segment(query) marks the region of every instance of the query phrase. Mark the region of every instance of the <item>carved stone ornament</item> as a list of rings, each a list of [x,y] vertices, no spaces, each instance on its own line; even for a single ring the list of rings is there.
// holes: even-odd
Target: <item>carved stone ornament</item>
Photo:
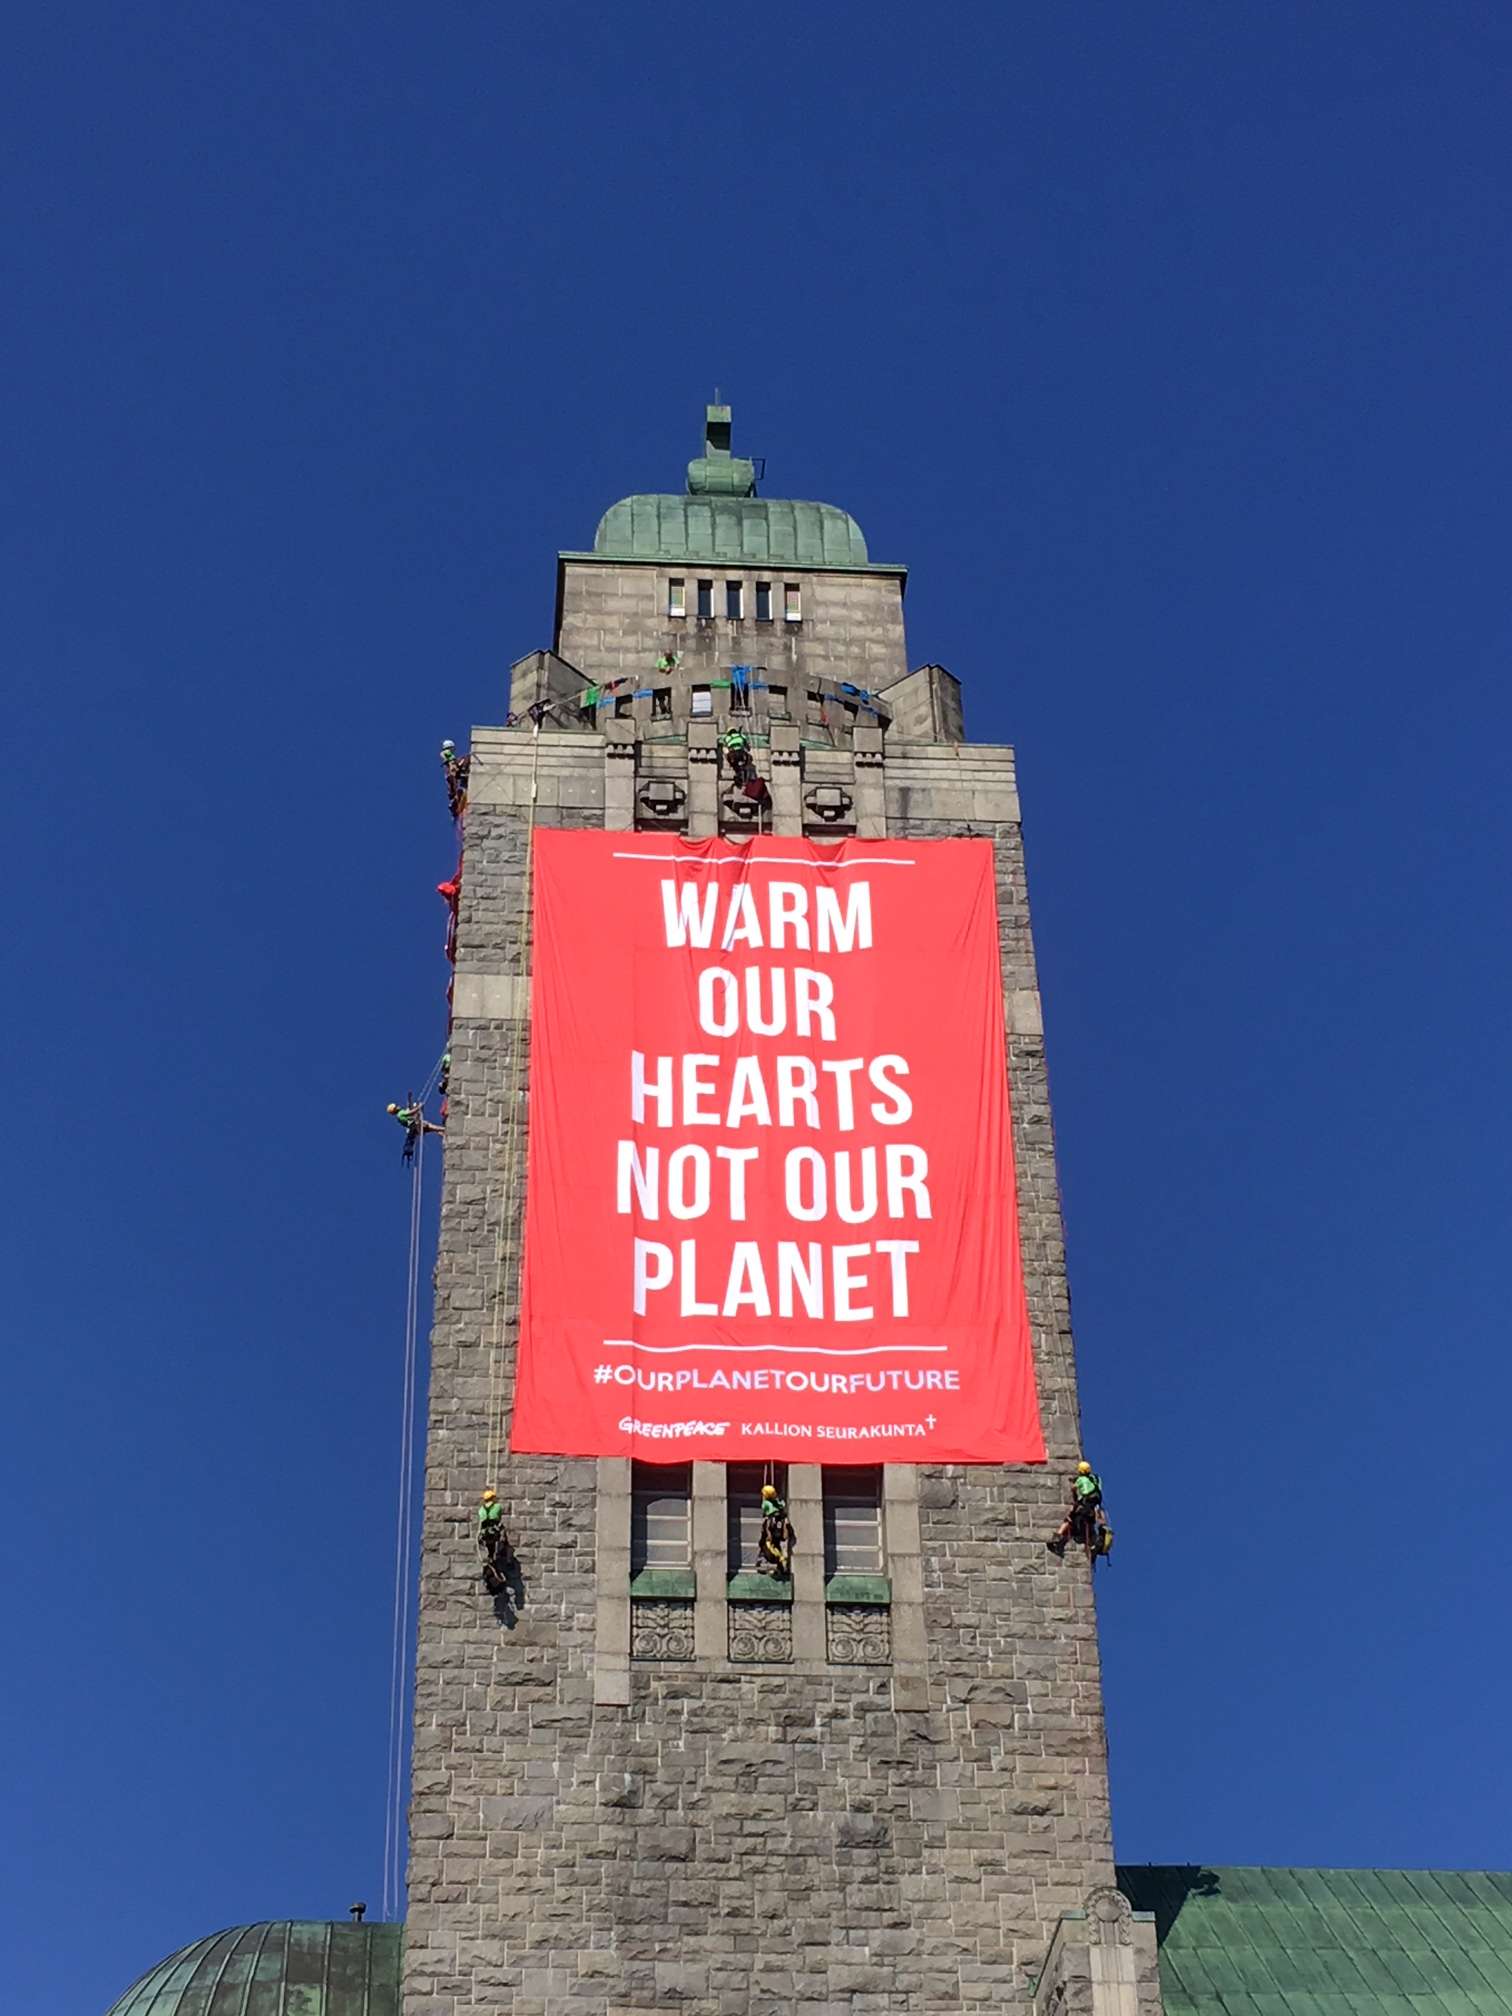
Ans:
[[[633,1659],[647,1661],[691,1660],[694,1656],[694,1604],[692,1600],[646,1598],[631,1600],[631,1650]]]
[[[1128,1898],[1115,1887],[1106,1886],[1095,1889],[1088,1895],[1086,1906],[1089,1919],[1095,1924],[1099,1943],[1127,1945],[1132,1943],[1132,1906]]]
[[[676,779],[651,777],[640,783],[636,793],[636,802],[642,813],[649,818],[664,821],[682,820],[688,794]]]
[[[892,1660],[890,1608],[882,1604],[831,1604],[826,1607],[829,1663],[851,1665],[888,1665]]]
[[[804,794],[804,804],[814,819],[827,824],[838,824],[847,820],[854,803],[852,796],[837,784],[818,784]]]
[[[731,1662],[754,1663],[784,1663],[792,1661],[792,1605],[740,1602],[728,1604],[728,1651]]]
[[[726,819],[737,824],[755,823],[764,807],[762,801],[751,798],[740,790],[725,792],[721,801]]]

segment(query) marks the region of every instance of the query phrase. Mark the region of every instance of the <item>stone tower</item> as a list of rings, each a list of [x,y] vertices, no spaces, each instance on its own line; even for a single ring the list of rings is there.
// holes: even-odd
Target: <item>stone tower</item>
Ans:
[[[635,495],[605,513],[590,551],[559,555],[554,645],[513,665],[510,725],[473,732],[456,953],[451,1087],[432,1355],[418,1645],[404,1997],[405,2016],[626,2016],[675,2009],[697,2016],[789,2011],[1131,2010],[1155,1997],[1152,1939],[1115,1890],[1094,1601],[1085,1562],[1046,1553],[1078,1450],[1077,1398],[1050,1115],[1012,750],[966,741],[957,680],[936,664],[908,669],[901,566],[872,562],[857,522],[834,506],[758,497],[754,464],[730,453],[730,409],[714,405],[683,495]],[[742,1466],[507,1456],[524,1177],[530,831],[552,826],[742,835],[760,824],[776,835],[871,838],[985,836],[994,842],[1021,1239],[1048,1465],[786,1469],[799,1547],[786,1591],[742,1571],[758,1483]],[[481,1588],[470,1528],[481,1483],[497,1482],[520,1564],[513,1594],[493,1601]],[[768,803],[732,789],[717,743],[732,718],[749,733]]]

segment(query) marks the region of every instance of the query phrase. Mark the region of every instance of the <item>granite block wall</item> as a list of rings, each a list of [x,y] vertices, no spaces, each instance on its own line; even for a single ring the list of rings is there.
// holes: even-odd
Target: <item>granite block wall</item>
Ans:
[[[1050,1465],[921,1467],[916,1474],[924,1668],[906,1689],[886,1666],[739,1666],[704,1636],[691,1659],[629,1661],[624,1705],[594,1700],[606,1595],[595,1536],[606,1499],[600,1464],[495,1454],[510,1400],[525,1126],[523,906],[529,821],[594,825],[622,817],[640,760],[625,722],[617,750],[602,736],[481,731],[474,737],[456,987],[452,1082],[432,1344],[412,1790],[405,2016],[641,2016],[668,2009],[709,2016],[1028,2009],[1060,1920],[1114,1881],[1095,1619],[1086,1563],[1046,1553],[1078,1449],[1075,1375],[1045,1061],[1011,750],[897,741],[866,757],[825,751],[894,836],[988,833],[995,843],[1023,1251]],[[517,1586],[497,1601],[482,1591],[470,1527],[480,1488],[497,1483],[519,1558]]]
[[[727,567],[722,563],[625,563],[569,558],[563,560],[557,652],[591,679],[599,682],[624,675],[648,676],[659,655],[672,649],[682,654],[688,671],[705,667],[712,678],[736,662],[767,666],[773,679],[788,678],[797,689],[806,673],[842,677],[879,691],[907,674],[901,575],[800,569]],[[787,580],[802,586],[802,621],[791,625],[782,616],[782,588]],[[775,620],[755,622],[755,586],[760,579],[773,584]],[[724,617],[726,581],[743,582],[745,617],[737,623]],[[687,616],[668,616],[667,585],[674,575],[685,580]],[[713,581],[715,616],[697,618],[695,595],[699,577]]]

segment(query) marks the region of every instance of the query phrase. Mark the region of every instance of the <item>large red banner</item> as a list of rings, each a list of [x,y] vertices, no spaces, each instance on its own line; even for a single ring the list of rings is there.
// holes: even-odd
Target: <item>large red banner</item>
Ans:
[[[535,835],[533,1018],[525,1266],[512,1449],[572,1455],[636,1455],[651,1461],[769,1457],[820,1463],[1044,1461],[1018,1237],[992,852],[987,840],[809,842],[788,837],[690,842],[658,834],[539,829]]]

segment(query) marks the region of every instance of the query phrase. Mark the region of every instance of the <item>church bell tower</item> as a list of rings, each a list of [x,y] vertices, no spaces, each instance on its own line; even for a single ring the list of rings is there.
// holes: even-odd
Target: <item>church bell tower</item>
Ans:
[[[445,1167],[429,1392],[403,1992],[404,2016],[776,2016],[776,2012],[1029,2010],[1119,2016],[1158,2004],[1151,1927],[1132,1921],[1114,1879],[1092,1564],[1048,1551],[1081,1447],[1061,1219],[1012,749],[967,741],[958,680],[938,664],[910,667],[904,620],[905,568],[873,560],[857,521],[833,505],[758,495],[758,465],[732,452],[730,408],[712,405],[682,493],[632,495],[605,512],[590,549],[558,555],[554,641],[513,664],[507,724],[474,729],[462,829]],[[599,1457],[510,1454],[529,1132],[533,852],[559,827],[684,841],[919,842],[971,835],[992,845],[1020,1257],[1045,1463],[855,1463],[679,1460],[659,1444]],[[796,1533],[789,1578],[753,1572],[763,1484],[777,1478]],[[497,1594],[481,1582],[473,1522],[483,1486],[496,1486],[515,1555]],[[593,1007],[605,1033],[623,1011],[629,978]]]

